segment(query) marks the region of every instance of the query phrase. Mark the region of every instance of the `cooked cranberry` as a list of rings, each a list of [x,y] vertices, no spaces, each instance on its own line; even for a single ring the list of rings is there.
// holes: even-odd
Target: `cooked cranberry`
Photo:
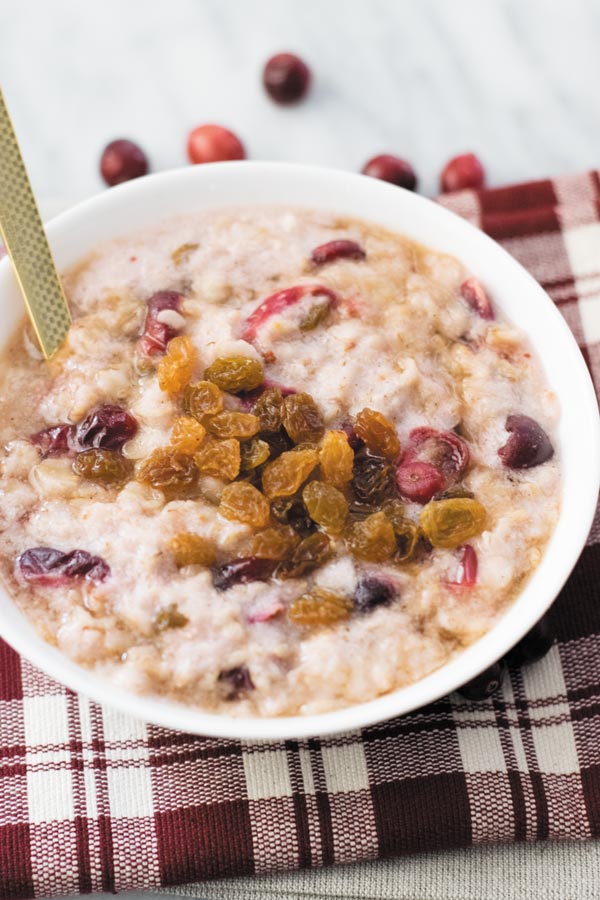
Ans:
[[[444,478],[440,471],[430,463],[416,460],[402,463],[396,471],[396,482],[400,495],[405,499],[422,504],[426,503],[444,487]]]
[[[547,461],[553,456],[554,450],[547,434],[535,420],[525,415],[516,414],[508,416],[505,426],[510,435],[505,445],[499,449],[498,454],[504,465],[510,468],[517,469],[534,467]]]
[[[394,155],[383,154],[374,157],[369,160],[362,169],[362,173],[396,185],[411,191],[417,190],[417,178],[413,168],[407,161]]]
[[[549,616],[544,616],[509,652],[504,659],[509,667],[516,667],[537,661],[547,654],[554,642],[554,630],[551,626]]]
[[[367,612],[379,606],[387,606],[395,599],[396,592],[392,584],[376,577],[366,576],[359,581],[354,595],[354,602],[356,609],[360,612]]]
[[[265,65],[263,72],[263,84],[270,97],[275,101],[281,104],[287,104],[297,102],[306,94],[310,81],[310,71],[307,65],[296,55],[289,53],[279,53],[270,58]]]
[[[430,463],[434,466],[443,474],[445,481],[444,487],[456,480],[466,469],[470,460],[470,454],[468,446],[464,440],[453,431],[440,431],[426,426],[413,429],[409,435],[411,444],[404,456],[403,462],[421,461]]]
[[[494,311],[490,300],[485,290],[479,281],[474,278],[468,278],[461,284],[460,289],[461,295],[470,307],[483,319],[490,320],[494,320]]]
[[[255,339],[258,329],[272,316],[280,313],[285,309],[297,303],[306,296],[324,296],[328,298],[330,306],[334,306],[337,302],[337,295],[329,288],[319,285],[299,285],[281,290],[263,300],[245,321],[241,335],[241,339],[251,343]]]
[[[469,188],[474,189],[479,189],[483,187],[485,182],[485,173],[482,165],[478,158],[471,152],[453,157],[445,166],[440,177],[440,188],[442,192],[450,192]]]
[[[224,127],[213,124],[207,124],[197,127],[189,133],[187,144],[187,152],[190,162],[195,164],[234,160],[242,160],[246,156],[244,146],[234,133]]]
[[[449,587],[463,588],[469,588],[475,585],[477,580],[478,564],[478,560],[477,553],[471,545],[465,545],[462,549],[462,555],[457,574],[456,580],[448,584]]]
[[[59,586],[67,583],[71,580],[83,578],[90,581],[104,581],[110,574],[110,569],[107,563],[101,557],[95,556],[84,550],[78,549],[66,553],[50,547],[35,547],[27,550],[18,557],[16,563],[19,573],[26,582],[48,586]]]
[[[498,661],[459,689],[457,693],[469,700],[475,701],[479,701],[487,699],[497,692],[501,686],[505,675],[506,667],[503,661]]]
[[[226,697],[227,700],[233,700],[238,699],[240,695],[255,688],[248,669],[245,665],[228,670],[221,671],[218,677],[218,682],[224,685],[227,692]]]
[[[168,319],[168,311],[180,312],[183,297],[179,292],[171,291],[158,291],[147,302],[147,310],[142,335],[139,342],[139,348],[141,352],[148,356],[164,352],[169,341],[178,334],[178,329],[162,319]],[[163,312],[167,312],[167,316],[161,317]]]
[[[76,447],[76,430],[74,425],[62,424],[38,432],[30,436],[31,442],[37,446],[40,451],[43,458],[66,455],[75,451]]]
[[[277,565],[277,561],[255,557],[242,557],[228,563],[212,568],[212,578],[214,587],[220,590],[226,590],[236,584],[245,583],[253,581],[266,581],[271,577]]]
[[[127,441],[134,437],[138,430],[138,423],[132,414],[125,409],[117,405],[104,405],[91,411],[77,427],[76,434],[77,445],[80,449],[99,448],[119,451]]]
[[[311,259],[314,264],[320,266],[334,261],[341,258],[359,260],[363,260],[367,257],[364,249],[357,243],[352,240],[335,240],[325,243],[314,248],[311,254]]]
[[[119,139],[109,143],[103,151],[100,163],[101,175],[106,183],[111,186],[145,175],[148,171],[148,161],[146,156],[139,146],[127,139]]]

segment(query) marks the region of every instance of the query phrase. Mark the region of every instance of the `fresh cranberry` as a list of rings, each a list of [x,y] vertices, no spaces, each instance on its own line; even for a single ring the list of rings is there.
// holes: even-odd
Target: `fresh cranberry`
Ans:
[[[337,302],[337,295],[329,288],[319,285],[299,285],[281,290],[263,300],[245,321],[241,335],[241,339],[250,343],[255,340],[258,329],[272,316],[280,313],[285,309],[297,303],[306,296],[324,296],[328,298],[330,306],[334,306]]]
[[[341,258],[359,260],[363,260],[367,257],[364,249],[356,242],[349,240],[334,240],[315,247],[311,254],[311,259],[314,265],[320,266],[334,261]]]
[[[479,189],[483,187],[485,182],[485,173],[482,165],[478,158],[471,152],[453,157],[443,168],[440,178],[440,190],[445,193],[469,188],[474,189]]]
[[[248,668],[244,666],[242,666],[227,670],[221,671],[218,677],[218,682],[224,684],[227,690],[226,700],[232,700],[238,699],[240,695],[248,691],[254,690],[255,687],[250,675]]]
[[[477,580],[478,564],[477,553],[471,545],[465,545],[462,549],[462,557],[459,566],[455,582],[449,582],[448,586],[454,588],[469,588],[474,586]]]
[[[101,174],[107,185],[112,186],[147,174],[149,166],[147,157],[138,145],[127,139],[119,139],[109,143],[103,151],[100,163]]]
[[[415,191],[417,187],[417,178],[413,167],[405,160],[396,156],[387,154],[383,154],[371,158],[365,165],[362,170],[363,174],[397,185],[411,191]]]
[[[368,612],[379,606],[387,606],[395,599],[396,592],[392,584],[379,578],[368,576],[361,579],[358,583],[354,596],[354,605],[359,612]]]
[[[40,431],[30,436],[30,440],[40,451],[43,458],[67,455],[74,452],[77,448],[76,441],[76,429],[74,425],[66,424],[61,424]]]
[[[461,687],[458,691],[459,694],[469,700],[476,701],[481,701],[489,698],[499,690],[502,684],[506,670],[506,667],[503,661],[498,661],[469,682]]]
[[[223,127],[212,123],[196,127],[189,135],[187,143],[187,152],[190,162],[195,164],[234,160],[243,160],[246,156],[244,146],[234,133]]]
[[[416,460],[402,463],[396,471],[396,483],[400,495],[407,500],[423,504],[429,502],[435,494],[443,488],[445,482],[442,473],[431,463]]]
[[[138,430],[138,423],[132,414],[122,407],[117,405],[107,404],[91,411],[77,427],[76,434],[77,445],[81,449],[99,448],[117,451],[122,449],[123,445],[129,440],[134,437]]]
[[[551,625],[549,616],[544,616],[506,655],[505,660],[508,666],[515,667],[532,663],[537,661],[547,654],[554,642],[554,630]]]
[[[411,445],[405,454],[403,462],[413,461],[417,460],[429,463],[436,467],[444,477],[444,487],[459,478],[467,468],[470,460],[470,454],[468,446],[464,440],[452,431],[440,431],[426,426],[413,429],[409,434]]]
[[[473,311],[474,310],[482,319],[490,320],[494,320],[494,311],[490,300],[485,290],[479,281],[474,278],[468,278],[460,285],[460,292],[462,297]]]
[[[174,291],[158,291],[147,302],[147,310],[142,334],[138,345],[140,350],[144,355],[149,356],[164,352],[169,341],[178,334],[178,329],[164,321],[161,321],[161,313],[170,310],[180,313],[183,295]]]
[[[214,587],[220,590],[226,590],[234,585],[255,581],[266,581],[271,577],[277,565],[277,561],[255,557],[242,557],[228,563],[212,568],[212,578]]]
[[[78,549],[66,553],[50,547],[35,547],[27,550],[19,556],[16,562],[17,568],[23,579],[30,583],[47,586],[61,586],[74,579],[84,578],[89,581],[104,581],[110,574],[110,569],[107,563],[101,557],[95,556],[84,550]]]
[[[507,417],[505,427],[510,436],[504,446],[499,449],[498,454],[504,465],[509,468],[518,469],[535,467],[549,460],[553,455],[554,449],[547,434],[535,420],[525,415],[516,414]]]
[[[307,65],[296,55],[289,53],[282,53],[272,56],[266,63],[263,72],[263,84],[270,97],[277,103],[286,104],[297,102],[306,94],[310,83],[311,73]]]

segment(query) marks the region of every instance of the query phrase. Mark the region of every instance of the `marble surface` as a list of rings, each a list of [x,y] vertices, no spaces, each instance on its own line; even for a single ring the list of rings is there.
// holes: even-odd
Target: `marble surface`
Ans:
[[[414,162],[424,193],[435,194],[439,170],[449,156],[470,149],[481,155],[493,186],[600,165],[600,105],[597,97],[600,80],[600,4],[595,0],[300,0],[104,0],[95,4],[71,0],[22,0],[1,4],[0,77],[36,191],[48,212],[102,189],[97,163],[103,144],[116,137],[131,137],[146,149],[155,171],[185,165],[185,135],[194,126],[210,120],[229,126],[244,140],[251,158],[302,161],[356,170],[375,153],[394,152]],[[307,101],[291,110],[277,107],[266,98],[260,83],[260,67],[271,53],[288,48],[303,55],[314,71],[314,87]],[[499,849],[502,866],[485,851],[469,851],[470,869],[502,876],[503,866],[537,866],[540,851],[533,848]],[[598,856],[594,845],[573,853],[572,868],[591,883],[598,879]],[[314,892],[317,875],[296,877],[299,895]],[[537,897],[556,895],[540,869]],[[414,861],[426,885],[429,859]],[[544,849],[546,860],[560,857],[551,846]],[[397,878],[408,863],[398,863]]]

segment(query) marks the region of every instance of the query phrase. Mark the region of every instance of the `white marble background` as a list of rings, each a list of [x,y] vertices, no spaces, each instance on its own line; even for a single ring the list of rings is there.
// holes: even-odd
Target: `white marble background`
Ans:
[[[103,145],[114,137],[130,137],[143,145],[156,171],[185,164],[185,138],[189,129],[208,120],[227,125],[240,134],[252,158],[303,161],[357,170],[373,154],[392,151],[413,161],[425,193],[435,194],[439,169],[450,155],[472,149],[483,159],[492,185],[600,166],[600,0],[166,0],[0,0],[0,81],[11,110],[35,190],[48,211],[103,189],[96,166]],[[509,897],[593,897],[600,878],[600,844],[586,844],[568,854],[553,846],[474,851],[390,863],[384,871],[404,897],[446,878],[453,898],[469,895],[480,884],[482,900],[496,879]],[[289,49],[302,54],[314,70],[314,89],[306,103],[291,109],[276,107],[265,97],[260,82],[261,65],[271,53]],[[274,891],[322,896],[333,892],[329,876],[315,873],[276,883]],[[336,889],[362,896],[355,870],[344,870]],[[372,876],[380,885],[383,869],[362,868],[361,886]],[[228,889],[212,886],[210,896],[229,896]],[[449,877],[460,861],[456,881]]]

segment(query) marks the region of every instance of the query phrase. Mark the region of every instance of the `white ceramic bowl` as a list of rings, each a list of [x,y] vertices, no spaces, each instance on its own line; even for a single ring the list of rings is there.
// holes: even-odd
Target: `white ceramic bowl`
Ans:
[[[416,709],[463,685],[503,655],[535,624],[555,599],[579,556],[592,523],[600,480],[600,431],[596,399],[589,374],[571,332],[547,295],[528,273],[496,243],[457,216],[419,196],[374,179],[338,171],[288,164],[238,162],[191,167],[143,178],[102,193],[51,220],[47,230],[59,270],[71,266],[104,241],[152,225],[172,214],[240,204],[276,204],[322,208],[372,221],[438,250],[457,256],[488,288],[499,310],[528,334],[545,368],[546,378],[558,396],[562,412],[558,437],[563,479],[562,513],[543,559],[527,586],[495,627],[458,657],[420,681],[372,701],[325,714],[271,719],[239,718],[210,714],[165,700],[127,694],[76,665],[43,641],[5,592],[0,589],[0,634],[20,653],[61,682],[92,699],[157,724],[199,734],[260,740],[300,737],[354,729]],[[23,313],[22,302],[7,259],[0,264],[0,319],[3,344],[10,337]]]

